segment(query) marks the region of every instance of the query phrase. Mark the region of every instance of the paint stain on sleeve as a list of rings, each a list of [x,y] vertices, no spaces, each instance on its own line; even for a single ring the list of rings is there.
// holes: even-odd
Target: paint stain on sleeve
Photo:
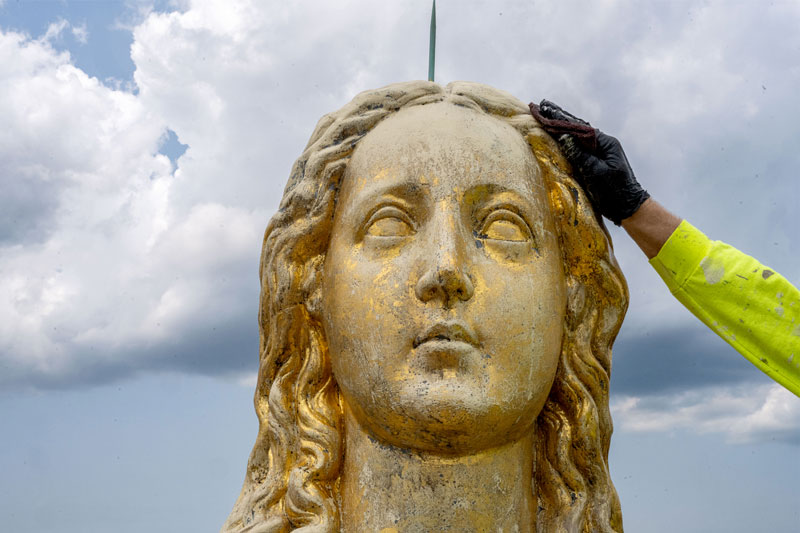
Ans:
[[[706,282],[711,285],[718,283],[723,277],[725,273],[724,265],[720,262],[716,261],[710,256],[707,256],[701,261],[700,265],[703,271]]]

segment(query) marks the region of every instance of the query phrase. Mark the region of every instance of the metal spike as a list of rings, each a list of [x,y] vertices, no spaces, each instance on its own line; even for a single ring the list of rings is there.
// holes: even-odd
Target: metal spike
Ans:
[[[429,53],[428,81],[434,81],[435,59],[436,31],[436,2],[433,0],[430,28]]]

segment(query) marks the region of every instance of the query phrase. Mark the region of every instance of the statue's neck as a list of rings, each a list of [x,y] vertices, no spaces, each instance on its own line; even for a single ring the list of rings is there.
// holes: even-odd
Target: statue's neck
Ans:
[[[526,533],[534,532],[535,500],[532,488],[533,458],[532,437],[528,436],[510,444],[473,454],[453,457],[420,453],[384,444],[367,435],[349,411],[345,409],[346,450],[340,487],[341,503],[341,531],[348,533],[374,532],[399,533],[409,531],[511,531]]]

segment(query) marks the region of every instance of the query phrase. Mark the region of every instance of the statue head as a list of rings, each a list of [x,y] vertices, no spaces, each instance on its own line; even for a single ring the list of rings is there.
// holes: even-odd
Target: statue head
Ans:
[[[260,426],[242,491],[224,531],[338,530],[344,419],[384,445],[441,456],[464,456],[529,437],[533,444],[532,484],[537,504],[536,531],[621,531],[621,512],[606,464],[612,426],[607,403],[612,344],[624,316],[628,292],[603,225],[596,218],[554,141],[542,130],[523,103],[503,92],[483,85],[459,82],[444,87],[428,82],[408,82],[362,93],[342,109],[322,118],[294,166],[279,209],[266,230],[261,259],[260,362],[255,404]]]

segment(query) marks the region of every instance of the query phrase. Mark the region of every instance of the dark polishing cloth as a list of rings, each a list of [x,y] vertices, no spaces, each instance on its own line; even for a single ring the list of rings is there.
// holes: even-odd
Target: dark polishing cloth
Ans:
[[[591,151],[595,151],[597,147],[596,129],[587,123],[582,124],[565,120],[551,119],[546,117],[541,114],[539,105],[530,102],[529,107],[533,116],[542,126],[545,131],[556,139],[564,134],[570,134],[583,146]]]

